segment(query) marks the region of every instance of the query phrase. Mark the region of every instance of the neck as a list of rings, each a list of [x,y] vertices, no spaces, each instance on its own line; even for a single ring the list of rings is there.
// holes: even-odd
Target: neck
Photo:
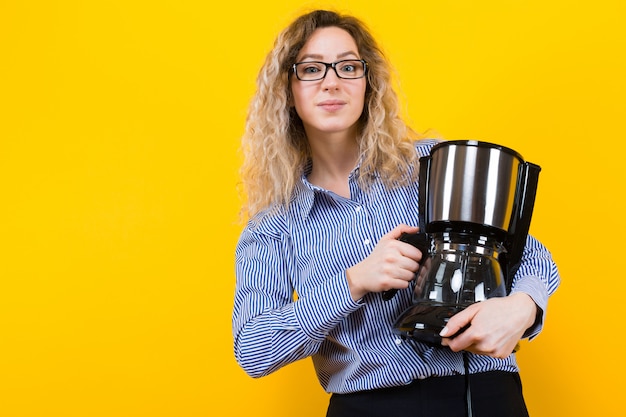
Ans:
[[[348,182],[348,177],[351,171],[355,168],[359,155],[358,145],[354,136],[341,138],[328,136],[323,140],[309,140],[312,152],[312,170],[308,177],[309,181],[313,184],[331,191],[346,198],[350,197]]]

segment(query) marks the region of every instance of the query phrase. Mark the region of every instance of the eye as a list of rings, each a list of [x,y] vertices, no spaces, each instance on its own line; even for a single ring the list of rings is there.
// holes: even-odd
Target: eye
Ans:
[[[306,63],[301,66],[301,69],[303,73],[308,74],[314,74],[323,71],[322,65],[315,63]]]
[[[363,64],[359,61],[344,61],[340,62],[338,67],[340,72],[347,74],[352,74],[359,73],[363,67]]]
[[[348,63],[344,63],[340,66],[340,70],[343,72],[352,73],[356,71],[357,71],[357,69],[356,65],[352,62],[346,62]]]

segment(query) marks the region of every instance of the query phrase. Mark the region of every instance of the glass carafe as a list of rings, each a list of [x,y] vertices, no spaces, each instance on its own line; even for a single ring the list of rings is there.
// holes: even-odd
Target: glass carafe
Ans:
[[[414,285],[413,300],[414,304],[399,317],[394,328],[402,337],[409,337],[417,340],[439,344],[441,339],[438,334],[447,323],[448,319],[471,304],[493,297],[506,296],[506,288],[497,256],[502,249],[498,242],[490,238],[460,233],[442,232],[433,235],[432,248],[429,259],[425,261],[419,272]]]

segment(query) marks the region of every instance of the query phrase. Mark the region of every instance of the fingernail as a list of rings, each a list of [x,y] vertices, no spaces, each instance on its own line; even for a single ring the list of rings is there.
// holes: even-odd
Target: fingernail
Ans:
[[[440,331],[439,336],[444,337],[447,335],[449,330],[448,330],[447,326],[445,327]]]

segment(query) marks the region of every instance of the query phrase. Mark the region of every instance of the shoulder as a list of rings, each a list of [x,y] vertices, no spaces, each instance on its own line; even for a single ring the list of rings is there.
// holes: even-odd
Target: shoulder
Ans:
[[[429,155],[432,147],[439,143],[444,141],[440,139],[423,139],[421,140],[414,141],[414,146],[419,157],[421,157]]]
[[[275,207],[276,208],[267,209],[254,215],[247,223],[241,233],[238,244],[239,248],[261,245],[273,245],[283,241],[289,237],[289,218],[286,210],[281,208]]]

